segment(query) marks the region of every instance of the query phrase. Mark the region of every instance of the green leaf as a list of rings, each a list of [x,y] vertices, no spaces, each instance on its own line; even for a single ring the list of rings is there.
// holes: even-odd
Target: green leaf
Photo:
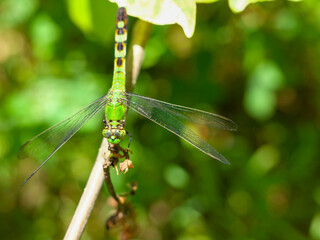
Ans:
[[[89,32],[92,28],[92,20],[90,4],[89,0],[69,0],[67,1],[68,7],[68,11],[71,19],[84,33]]]
[[[86,35],[102,41],[106,43],[113,41],[112,37],[115,29],[115,25],[116,9],[114,5],[104,0],[67,0],[68,11],[69,15],[74,24],[83,31]]]
[[[147,0],[128,0],[126,5],[129,16],[130,15],[155,24],[160,25],[173,24],[177,23],[182,27],[185,34],[189,38],[193,35],[195,26],[196,18],[196,0],[157,0],[153,1]],[[123,0],[109,0],[116,3],[120,6],[123,6]]]

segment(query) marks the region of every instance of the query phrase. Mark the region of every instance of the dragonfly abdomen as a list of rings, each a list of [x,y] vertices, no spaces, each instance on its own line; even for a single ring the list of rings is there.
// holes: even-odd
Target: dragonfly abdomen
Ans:
[[[126,81],[125,74],[126,56],[127,34],[127,27],[128,19],[127,15],[126,10],[123,6],[118,9],[116,22],[115,43],[115,50],[114,71],[112,89],[113,90],[118,90],[125,91],[125,79]]]

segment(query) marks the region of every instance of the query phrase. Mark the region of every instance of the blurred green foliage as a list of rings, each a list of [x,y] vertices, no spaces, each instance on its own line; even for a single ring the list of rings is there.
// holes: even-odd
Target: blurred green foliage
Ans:
[[[310,0],[297,3],[280,1],[251,4],[240,14],[231,13],[225,0],[198,6],[196,32],[192,39],[187,39],[179,26],[155,26],[147,50],[144,66],[135,89],[135,93],[174,103],[223,114],[238,123],[240,130],[236,133],[210,130],[204,127],[198,129],[201,136],[223,153],[232,164],[227,166],[215,161],[159,126],[130,112],[127,127],[134,137],[132,144],[134,168],[125,175],[116,176],[113,170],[113,179],[117,192],[127,192],[127,183],[137,181],[139,185],[137,193],[131,200],[137,212],[137,220],[140,226],[140,239],[291,239],[320,239],[319,121],[320,103],[320,1]],[[100,24],[98,31],[79,28],[70,7],[76,1],[19,1],[5,0],[0,3],[0,187],[0,232],[3,239],[61,239],[68,226],[94,162],[101,140],[102,114],[94,118],[67,143],[23,189],[19,185],[40,164],[31,160],[18,160],[16,156],[19,148],[24,142],[54,124],[64,119],[107,92],[111,84],[113,64],[113,46],[116,6],[108,2],[95,1],[101,14],[94,15],[95,22]],[[82,239],[116,238],[116,231],[107,232],[103,226],[112,209],[107,203],[108,194],[105,188],[99,197]],[[129,40],[135,18],[129,18]]]

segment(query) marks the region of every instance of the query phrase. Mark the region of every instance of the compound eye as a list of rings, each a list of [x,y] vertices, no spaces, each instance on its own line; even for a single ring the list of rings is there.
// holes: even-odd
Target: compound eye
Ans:
[[[121,133],[118,131],[116,131],[114,135],[118,138],[122,137],[121,136]]]
[[[107,130],[105,134],[106,138],[108,138],[112,136],[112,132],[109,130]]]

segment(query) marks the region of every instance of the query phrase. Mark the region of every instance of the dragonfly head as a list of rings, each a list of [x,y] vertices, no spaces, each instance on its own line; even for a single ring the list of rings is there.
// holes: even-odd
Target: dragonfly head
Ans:
[[[124,128],[124,124],[117,121],[115,122],[108,122],[102,132],[103,137],[107,138],[109,143],[114,144],[119,144],[126,134],[126,132]]]

